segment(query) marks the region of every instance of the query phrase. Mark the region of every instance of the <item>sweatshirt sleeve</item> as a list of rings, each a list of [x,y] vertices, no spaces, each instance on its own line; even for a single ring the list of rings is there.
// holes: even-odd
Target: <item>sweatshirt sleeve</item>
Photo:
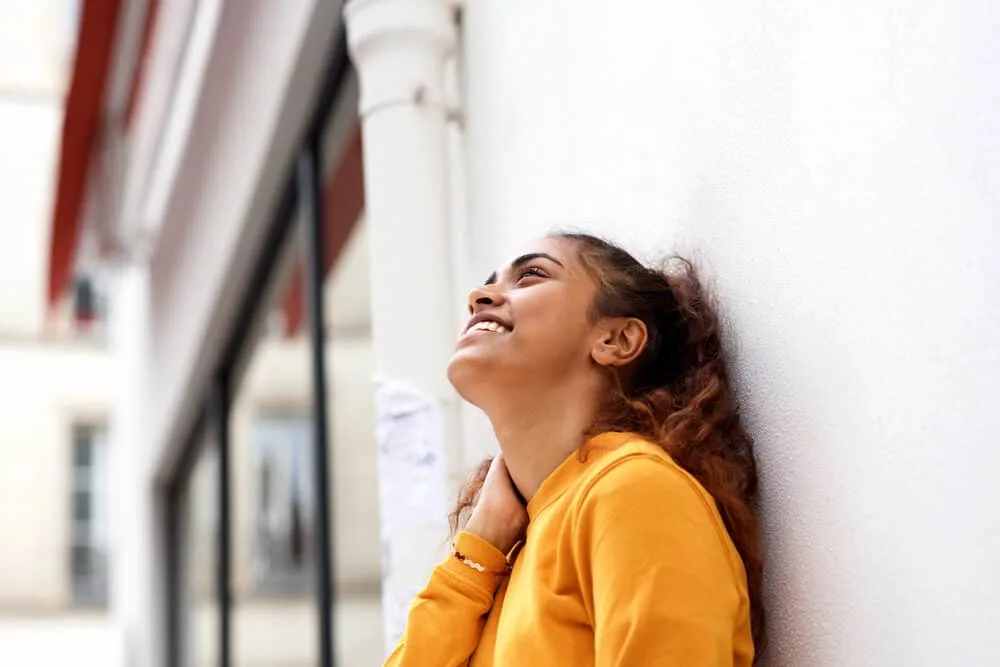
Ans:
[[[459,667],[467,665],[478,644],[485,620],[492,607],[496,591],[501,581],[506,563],[506,557],[490,543],[468,532],[460,532],[455,543],[455,550],[471,560],[485,566],[486,572],[480,572],[452,556],[436,567],[427,586],[417,597],[411,606],[405,633],[385,663],[385,667]]]
[[[745,585],[741,565],[733,560],[724,531],[710,498],[685,474],[668,461],[653,456],[635,455],[618,461],[591,484],[580,505],[577,551],[586,599],[594,626],[596,667],[731,667],[734,663],[733,630]]]

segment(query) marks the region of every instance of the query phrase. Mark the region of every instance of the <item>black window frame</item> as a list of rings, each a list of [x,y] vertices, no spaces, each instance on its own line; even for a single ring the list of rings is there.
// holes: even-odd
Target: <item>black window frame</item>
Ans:
[[[216,562],[219,643],[216,664],[225,667],[232,665],[231,624],[231,473],[228,424],[235,382],[239,379],[241,355],[254,340],[255,324],[264,305],[261,298],[281,267],[282,252],[297,234],[304,243],[306,289],[305,304],[311,360],[312,402],[309,418],[312,426],[312,459],[314,493],[313,540],[315,573],[312,587],[317,607],[319,667],[334,667],[333,617],[334,613],[330,478],[327,425],[328,395],[326,373],[323,285],[325,269],[325,222],[321,184],[323,134],[341,94],[346,89],[350,71],[345,29],[342,21],[334,35],[322,83],[306,128],[300,138],[285,177],[281,194],[269,221],[261,253],[257,257],[238,312],[195,423],[191,425],[180,462],[165,490],[166,576],[166,662],[171,667],[180,667],[183,654],[183,617],[180,507],[185,483],[206,440],[206,431],[212,434],[212,446],[218,447],[218,492],[219,526],[215,548]]]

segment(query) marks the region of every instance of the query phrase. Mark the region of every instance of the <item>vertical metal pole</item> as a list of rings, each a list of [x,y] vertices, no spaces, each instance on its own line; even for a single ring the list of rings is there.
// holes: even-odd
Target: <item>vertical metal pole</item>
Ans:
[[[327,419],[327,399],[323,289],[325,274],[324,249],[324,220],[319,178],[319,140],[317,135],[310,133],[303,145],[298,161],[298,199],[305,226],[307,278],[306,285],[312,356],[313,416],[313,457],[315,500],[315,560],[320,650],[319,667],[330,667],[334,666],[332,621],[333,613],[333,597],[331,533],[331,514],[329,486]]]
[[[218,448],[218,506],[217,583],[217,594],[219,630],[219,667],[231,667],[231,633],[230,540],[230,458],[228,416],[228,391],[226,378],[216,378],[213,384],[209,406],[208,432],[215,434],[215,444]]]

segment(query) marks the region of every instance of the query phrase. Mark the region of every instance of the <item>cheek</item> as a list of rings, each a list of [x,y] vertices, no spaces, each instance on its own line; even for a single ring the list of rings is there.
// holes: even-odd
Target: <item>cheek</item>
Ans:
[[[550,294],[544,295],[549,298],[526,299],[515,312],[515,340],[520,344],[548,354],[557,354],[564,352],[576,355],[586,346],[589,329],[587,310],[568,294],[561,294],[556,289]]]

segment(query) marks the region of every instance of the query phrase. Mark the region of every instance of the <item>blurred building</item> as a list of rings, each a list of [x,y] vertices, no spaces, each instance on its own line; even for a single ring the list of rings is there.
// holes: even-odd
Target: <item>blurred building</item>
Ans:
[[[97,375],[114,390],[100,461],[108,505],[108,595],[114,652],[100,664],[220,665],[270,666],[314,665],[326,637],[320,629],[323,575],[315,561],[321,490],[332,494],[333,598],[330,615],[338,664],[375,665],[382,659],[381,573],[373,406],[367,233],[363,217],[362,169],[355,80],[346,60],[336,4],[317,2],[83,2],[78,43],[67,99],[52,225],[48,307],[87,298],[75,286],[76,276],[99,270],[108,277],[106,334],[115,362]],[[299,194],[295,167],[308,137],[316,137],[321,154],[315,166],[324,217],[312,216],[310,199]],[[330,479],[319,482],[314,465],[317,419],[327,422]],[[319,273],[308,274],[307,236],[319,224],[329,234]],[[308,287],[315,285],[326,308],[321,328],[307,317]],[[326,400],[317,404],[315,347],[323,347]]]
[[[73,57],[76,28],[75,2],[42,1],[0,4],[0,202],[0,399],[0,529],[7,536],[0,551],[0,649],[5,660],[22,664],[57,665],[78,659],[88,664],[102,664],[112,657],[113,636],[107,614],[109,533],[107,467],[107,430],[112,392],[112,361],[103,336],[103,276],[78,272],[65,295],[49,307],[45,295],[51,208],[65,84]],[[72,292],[86,292],[88,303],[80,310],[72,309]]]
[[[104,301],[114,361],[106,371],[80,367],[81,379],[99,373],[112,400],[105,446],[100,407],[48,428],[67,480],[62,493],[91,488],[102,450],[107,461],[107,526],[81,529],[90,547],[109,535],[110,569],[95,558],[79,571],[109,573],[113,661],[122,665],[312,665],[332,648],[342,665],[376,665],[399,628],[399,606],[423,580],[443,540],[444,494],[492,444],[489,428],[448,387],[442,371],[463,315],[463,293],[530,239],[556,226],[576,225],[616,238],[650,259],[677,249],[701,263],[726,318],[734,376],[762,466],[772,665],[975,664],[989,660],[1000,580],[991,573],[1000,551],[993,482],[1000,460],[991,440],[1000,426],[991,402],[1000,387],[1000,275],[993,253],[1000,246],[997,100],[1000,8],[968,0],[937,8],[878,1],[855,6],[615,3],[407,0],[177,1],[84,1],[60,153],[49,269],[49,311]],[[69,600],[76,585],[66,563],[49,567],[51,600]],[[19,553],[25,563],[57,543],[70,559],[69,514],[58,537]],[[71,508],[53,495],[53,517]]]

